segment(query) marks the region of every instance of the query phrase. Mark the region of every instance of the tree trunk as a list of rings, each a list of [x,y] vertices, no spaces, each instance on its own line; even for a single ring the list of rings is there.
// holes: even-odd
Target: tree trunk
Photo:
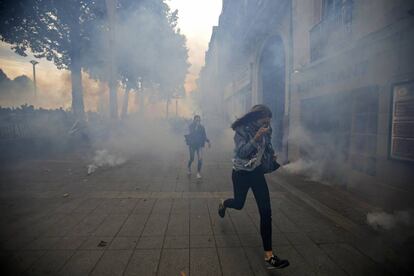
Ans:
[[[129,95],[129,91],[130,91],[129,87],[126,87],[125,89],[122,108],[121,114],[121,118],[123,119],[127,117],[126,116],[128,112]]]
[[[110,80],[109,83],[109,97],[110,113],[110,117],[113,119],[117,119],[118,117],[118,109],[117,92],[117,88],[114,80]]]
[[[166,105],[166,116],[167,120],[169,117],[169,106],[170,100],[171,99],[167,98]]]
[[[72,110],[75,116],[79,118],[84,118],[84,106],[82,84],[81,67],[80,32],[80,28],[78,24],[74,24],[71,30],[71,43],[70,66],[71,74],[72,96]]]
[[[116,4],[116,0],[106,0],[106,6],[108,15],[109,27],[109,37],[108,35],[109,43],[109,91],[110,118],[117,119],[118,117],[118,109],[117,94],[116,73],[117,69],[116,69],[114,53],[115,43],[115,36]]]
[[[144,114],[145,110],[143,109],[145,108],[144,103],[145,98],[144,97],[143,93],[141,93],[139,97],[139,112],[142,114]]]

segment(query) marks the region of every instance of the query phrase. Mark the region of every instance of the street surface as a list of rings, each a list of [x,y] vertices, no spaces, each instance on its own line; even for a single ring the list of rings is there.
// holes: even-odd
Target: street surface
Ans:
[[[267,271],[264,266],[259,229],[259,216],[251,191],[243,211],[229,210],[223,220],[217,214],[217,207],[220,199],[232,196],[230,152],[223,152],[214,148],[205,152],[203,179],[197,182],[194,174],[189,178],[186,174],[186,163],[187,153],[183,148],[164,156],[139,155],[118,166],[98,168],[94,173],[87,175],[88,160],[76,154],[64,158],[22,161],[16,164],[5,164],[0,168],[1,230],[1,255],[3,275],[196,275],[389,275],[386,269],[389,259],[381,253],[385,249],[357,226],[334,211],[307,198],[290,184],[295,178],[284,173],[282,169],[269,177],[273,217],[273,238],[274,250],[279,256],[289,259],[291,265],[287,269]]]

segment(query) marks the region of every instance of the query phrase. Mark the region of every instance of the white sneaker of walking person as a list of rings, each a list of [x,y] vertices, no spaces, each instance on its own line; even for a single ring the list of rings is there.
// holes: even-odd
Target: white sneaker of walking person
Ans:
[[[191,168],[188,168],[187,173],[188,176],[191,176],[192,172],[191,174]]]
[[[198,171],[197,173],[197,179],[201,179],[202,177],[200,173]]]

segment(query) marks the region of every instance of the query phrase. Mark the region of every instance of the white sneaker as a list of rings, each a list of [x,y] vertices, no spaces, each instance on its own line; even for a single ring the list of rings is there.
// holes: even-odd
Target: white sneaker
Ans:
[[[202,177],[200,173],[197,173],[197,179],[201,179]]]
[[[190,167],[187,171],[187,175],[190,176],[191,175],[191,171]]]

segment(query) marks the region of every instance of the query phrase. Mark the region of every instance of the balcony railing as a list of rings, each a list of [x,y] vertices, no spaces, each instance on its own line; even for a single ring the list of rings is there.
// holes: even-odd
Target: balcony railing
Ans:
[[[346,41],[350,36],[352,28],[352,21],[353,1],[346,1],[341,8],[335,12],[324,18],[316,25],[310,30],[310,47],[311,61],[315,61],[323,57],[331,50],[340,48]]]

